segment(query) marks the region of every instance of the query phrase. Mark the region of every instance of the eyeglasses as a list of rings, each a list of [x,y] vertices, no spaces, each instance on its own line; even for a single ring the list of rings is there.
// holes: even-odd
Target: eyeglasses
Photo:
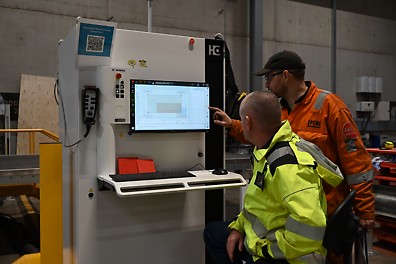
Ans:
[[[282,73],[283,73],[284,70],[278,72],[276,72],[272,74],[269,74],[264,76],[266,81],[268,81],[272,79],[273,77]]]

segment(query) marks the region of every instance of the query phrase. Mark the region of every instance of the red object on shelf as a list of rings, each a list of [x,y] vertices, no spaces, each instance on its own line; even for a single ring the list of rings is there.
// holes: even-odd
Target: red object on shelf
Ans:
[[[376,177],[376,179],[386,181],[395,181],[391,178],[394,176],[396,177],[396,149],[387,149],[371,148],[367,148],[367,151],[373,156],[382,156],[384,155],[391,158],[390,159],[389,161],[387,157],[384,161],[383,161],[379,163],[379,171],[378,168],[375,168],[376,173],[381,177]],[[385,178],[381,176],[386,176]],[[380,155],[375,155],[375,154],[379,154]]]
[[[396,174],[396,163],[390,162],[381,162],[380,167],[383,169],[389,169],[389,173],[392,174]]]
[[[379,241],[374,242],[373,246],[378,250],[387,252],[392,252],[394,254],[396,246],[396,217],[392,216],[384,216],[379,214],[381,213],[376,212],[376,226],[373,230],[373,236]],[[379,169],[378,173],[375,177],[375,184],[380,185],[384,185],[388,186],[392,188],[396,191],[396,149],[386,149],[370,148],[366,150],[373,156],[386,156],[386,159],[392,160],[394,161],[382,161],[379,165]],[[388,249],[392,249],[391,251]]]
[[[380,166],[384,168],[396,168],[396,163],[390,162],[381,162]]]
[[[151,159],[140,159],[136,157],[123,157],[117,159],[118,165],[118,174],[134,174],[141,173],[154,172],[156,171],[154,163],[155,162]]]
[[[375,179],[379,180],[383,180],[387,181],[396,182],[396,177],[388,176],[377,175],[376,174]]]
[[[154,172],[156,171],[154,163],[154,161],[150,159],[137,159],[137,164],[139,173],[143,173]]]
[[[118,173],[121,174],[134,174],[139,172],[138,170],[138,166],[137,162],[138,158],[136,157],[122,157],[124,158],[119,158],[117,159],[118,165]]]
[[[396,154],[396,149],[387,149],[371,148],[366,148],[366,149],[369,153],[373,153],[388,154]]]

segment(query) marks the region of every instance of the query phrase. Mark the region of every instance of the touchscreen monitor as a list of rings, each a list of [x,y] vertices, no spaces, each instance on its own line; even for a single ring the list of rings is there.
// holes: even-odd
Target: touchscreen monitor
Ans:
[[[159,81],[161,80],[140,80],[130,79],[130,86],[131,120],[130,131],[206,131],[210,129],[209,96],[209,85],[205,83],[201,82]]]

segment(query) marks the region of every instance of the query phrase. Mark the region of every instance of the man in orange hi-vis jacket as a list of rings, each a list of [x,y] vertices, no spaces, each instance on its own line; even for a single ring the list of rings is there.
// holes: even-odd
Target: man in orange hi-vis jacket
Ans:
[[[372,185],[374,174],[370,156],[363,144],[360,134],[349,110],[343,101],[336,95],[320,89],[311,81],[305,81],[305,64],[297,53],[289,51],[281,51],[270,57],[262,70],[256,73],[256,75],[265,77],[267,88],[280,98],[280,102],[282,106],[282,119],[288,119],[294,132],[303,138],[316,144],[330,160],[338,165],[345,178],[342,184],[335,188],[324,184],[328,205],[328,214],[330,215],[344,199],[352,188],[357,191],[354,203],[355,214],[360,218],[359,222],[362,228],[367,230],[372,228],[375,220],[374,196],[372,190]],[[229,118],[227,114],[220,109],[211,107],[214,112],[214,122],[229,129],[229,135],[242,142],[247,142],[244,138],[240,121]]]

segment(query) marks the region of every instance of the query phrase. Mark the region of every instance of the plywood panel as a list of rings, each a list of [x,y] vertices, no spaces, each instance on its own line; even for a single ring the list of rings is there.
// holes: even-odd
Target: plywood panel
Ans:
[[[19,105],[18,128],[22,129],[29,128],[44,129],[58,135],[58,106],[54,97],[54,90],[55,78],[49,77],[26,75],[22,75],[21,77],[20,98]],[[38,154],[39,146],[38,148],[39,143],[46,142],[51,142],[54,141],[36,132],[35,139],[35,153],[29,153],[29,133],[18,133],[17,140],[17,154]]]

